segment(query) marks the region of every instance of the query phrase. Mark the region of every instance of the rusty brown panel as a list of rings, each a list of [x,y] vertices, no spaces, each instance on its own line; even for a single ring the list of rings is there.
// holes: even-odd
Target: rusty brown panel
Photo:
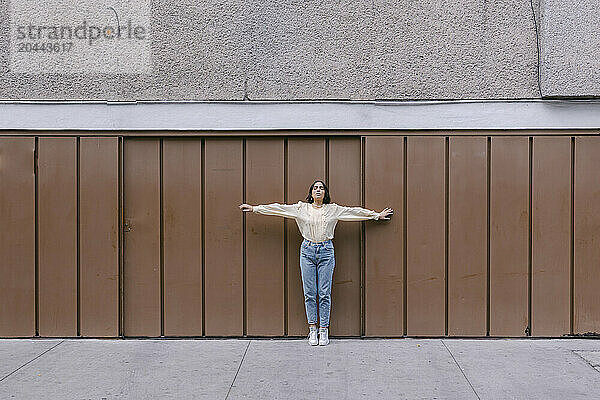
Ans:
[[[490,224],[490,336],[524,336],[528,321],[528,302],[529,200],[529,137],[492,137],[491,142]]]
[[[449,141],[449,185],[448,280],[448,336],[485,336],[487,329],[486,309],[487,305],[487,139],[479,137],[452,137]]]
[[[243,200],[242,161],[242,139],[206,139],[205,147],[205,333],[209,336],[241,336],[243,332],[243,249],[242,214],[239,207]]]
[[[570,333],[570,262],[571,228],[571,139],[567,137],[534,137],[533,146],[532,199],[532,291],[531,296],[532,336],[559,336]]]
[[[575,148],[575,166],[574,253],[574,304],[573,327],[574,333],[600,333],[600,270],[599,266],[600,254],[600,173],[600,141],[598,137],[576,137]]]
[[[160,166],[159,162],[160,143],[159,139],[126,139],[124,143],[124,250],[123,283],[124,290],[123,319],[125,336],[161,336],[160,274]]]
[[[404,260],[403,237],[403,219],[404,137],[365,137],[365,207],[379,211],[388,206],[394,210],[391,220],[367,223],[365,230],[365,336],[402,336],[404,329],[403,306],[403,264]]]
[[[335,259],[331,299],[330,329],[331,335],[346,336],[360,336],[361,332],[361,257],[360,244],[361,222],[338,221],[334,235]],[[329,143],[329,186],[332,202],[347,206],[361,206],[361,147],[360,138],[330,138]],[[368,220],[368,224],[374,223]]]
[[[0,227],[0,297],[0,337],[19,337],[35,335],[35,190],[34,161],[35,139],[30,137],[0,138]]]
[[[288,140],[288,175],[287,180],[288,204],[305,201],[311,184],[317,179],[325,180],[325,140],[321,138],[294,138]],[[287,227],[288,277],[287,283],[288,287],[288,336],[300,336],[308,334],[308,328],[299,262],[300,255],[299,251],[302,239],[295,220],[288,220]],[[334,312],[332,301],[332,313]]]
[[[282,217],[257,215],[253,213],[246,213],[246,275],[247,335],[280,336],[284,335],[284,220]],[[275,202],[284,203],[284,139],[247,139],[246,146],[246,203],[255,205]]]
[[[38,215],[39,249],[38,256],[39,276],[39,336],[77,336],[77,138],[39,138],[38,147],[39,154],[38,159],[39,170],[38,183]]]
[[[201,139],[164,139],[163,144],[163,181],[164,277],[164,335],[169,336],[202,336],[202,229],[201,212],[202,208],[201,189]]]
[[[408,137],[407,142],[407,335],[443,335],[445,328],[445,137]]]
[[[80,245],[79,249],[80,269],[80,328],[82,336],[109,337],[118,336],[119,278],[119,269],[118,226],[119,198],[118,138],[102,137],[86,137],[80,139]]]

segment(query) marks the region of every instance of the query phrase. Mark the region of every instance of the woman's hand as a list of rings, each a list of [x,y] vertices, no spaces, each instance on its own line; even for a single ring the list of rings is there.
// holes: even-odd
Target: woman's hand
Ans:
[[[239,206],[240,209],[245,212],[252,211],[254,206],[244,203]]]
[[[393,209],[389,208],[385,208],[380,213],[379,220],[387,220],[391,219],[386,216],[391,215],[393,214]]]

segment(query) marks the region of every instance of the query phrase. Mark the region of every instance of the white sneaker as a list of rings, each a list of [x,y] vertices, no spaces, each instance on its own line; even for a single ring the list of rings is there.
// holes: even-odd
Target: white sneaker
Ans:
[[[311,326],[310,331],[308,338],[308,341],[311,346],[314,346],[319,344],[319,342],[317,338],[317,329],[316,327],[312,328]]]
[[[319,328],[319,340],[318,344],[323,346],[329,344],[328,332],[328,328],[326,327],[324,328]]]

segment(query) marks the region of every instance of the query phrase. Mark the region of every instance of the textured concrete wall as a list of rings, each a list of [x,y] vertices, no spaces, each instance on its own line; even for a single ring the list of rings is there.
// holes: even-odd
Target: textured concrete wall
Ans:
[[[346,99],[364,100],[383,99],[506,99],[539,97],[538,87],[536,39],[530,0],[423,0],[419,1],[377,0],[300,0],[278,1],[250,0],[153,0],[152,5],[152,74],[22,74],[9,72],[7,27],[2,23],[0,39],[0,99],[164,100],[271,100]],[[0,16],[7,16],[7,0],[0,2]]]
[[[600,0],[581,0],[574,2],[559,0],[541,0],[542,19],[541,30],[541,39],[542,55],[541,72],[542,90],[545,96],[600,96]]]

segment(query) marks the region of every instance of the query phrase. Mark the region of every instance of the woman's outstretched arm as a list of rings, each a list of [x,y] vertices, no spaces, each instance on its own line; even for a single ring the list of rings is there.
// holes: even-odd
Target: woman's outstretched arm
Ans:
[[[301,202],[294,204],[287,204],[273,203],[261,205],[251,206],[253,205],[243,204],[239,206],[242,211],[251,211],[255,213],[265,215],[280,216],[290,218],[297,218],[299,211],[299,207],[301,206]]]
[[[338,220],[345,221],[360,221],[373,219],[376,220],[386,220],[391,219],[386,216],[393,214],[393,210],[390,208],[386,208],[381,212],[376,212],[376,211],[360,207],[349,207],[337,205],[336,216]]]

